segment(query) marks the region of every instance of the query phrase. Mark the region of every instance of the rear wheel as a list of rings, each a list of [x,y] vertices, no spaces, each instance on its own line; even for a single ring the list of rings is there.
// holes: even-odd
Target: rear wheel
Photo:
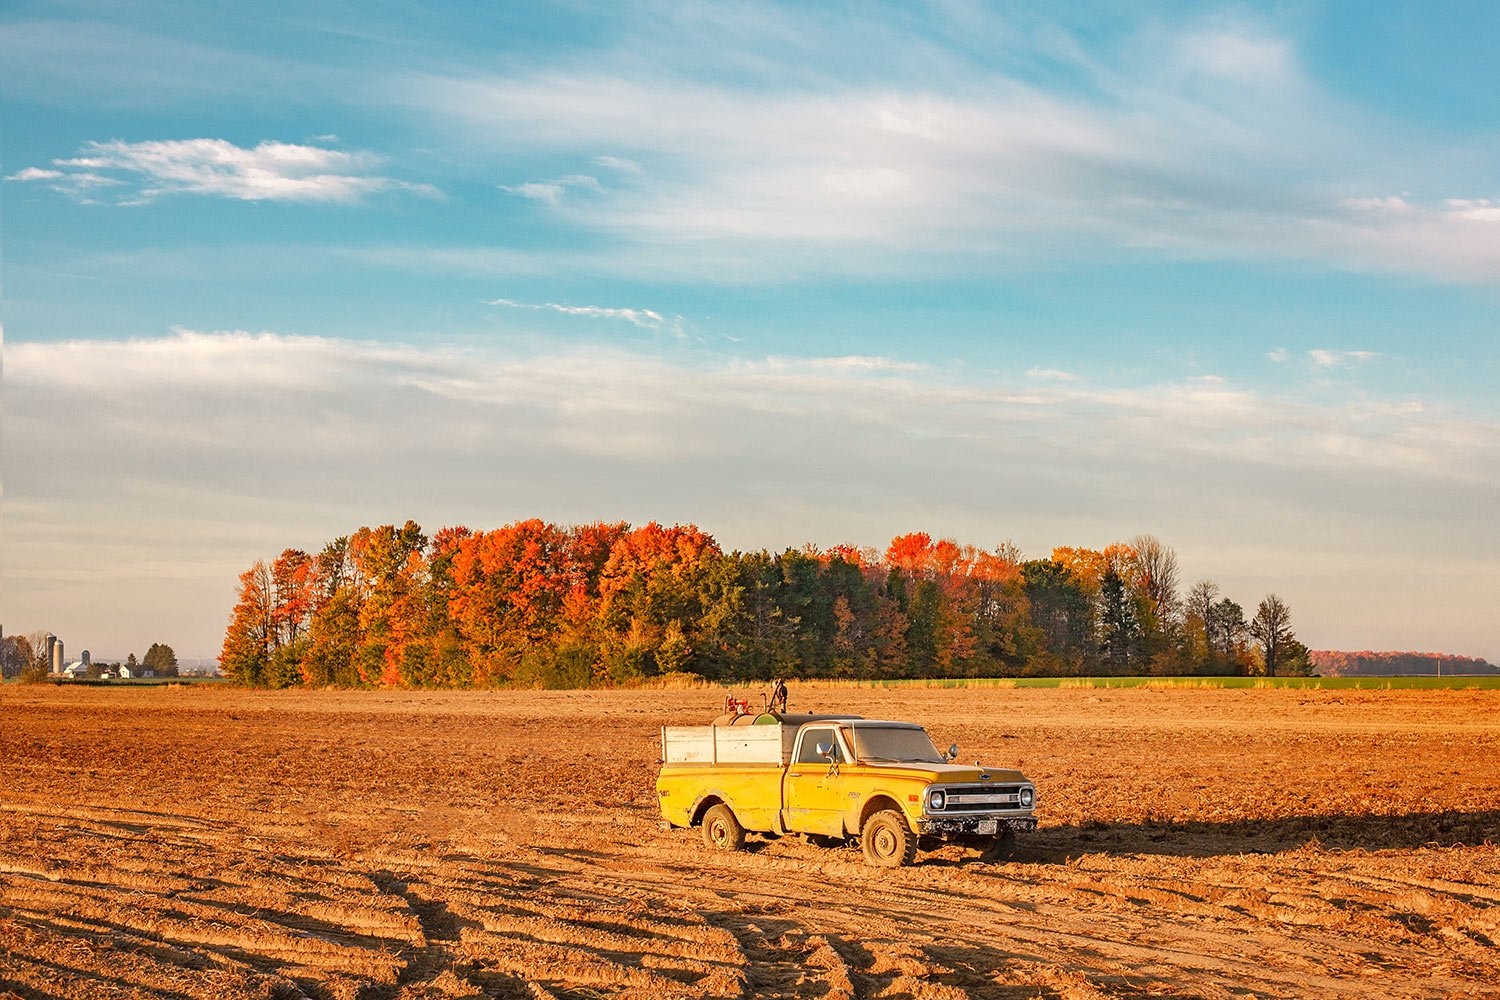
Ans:
[[[872,814],[866,821],[861,832],[861,844],[864,855],[869,864],[881,867],[901,867],[913,864],[917,851],[917,838],[908,827],[904,817],[897,810],[885,809]]]
[[[712,849],[726,851],[736,851],[742,849],[745,843],[745,831],[731,810],[727,805],[721,803],[713,806],[705,813],[702,823],[702,833],[705,844]]]

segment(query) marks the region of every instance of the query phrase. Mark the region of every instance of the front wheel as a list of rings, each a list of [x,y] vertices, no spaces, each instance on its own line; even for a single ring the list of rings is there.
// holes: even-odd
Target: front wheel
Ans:
[[[995,838],[984,845],[981,850],[979,856],[981,861],[989,863],[997,863],[1007,861],[1013,857],[1016,846],[1016,836],[1014,830],[1007,827]]]
[[[742,849],[745,843],[745,831],[730,808],[721,803],[713,806],[705,814],[702,823],[702,833],[705,844],[712,849],[724,851],[736,851]]]
[[[861,844],[864,855],[869,864],[880,867],[899,867],[911,865],[914,861],[917,851],[917,837],[910,829],[901,813],[892,809],[885,809],[872,814],[865,822],[861,832]]]

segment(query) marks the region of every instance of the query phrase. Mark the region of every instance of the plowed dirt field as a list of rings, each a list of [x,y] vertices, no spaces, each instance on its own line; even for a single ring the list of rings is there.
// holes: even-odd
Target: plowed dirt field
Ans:
[[[0,998],[786,997],[790,998],[1500,996],[1500,693],[1157,690],[888,690],[793,687],[793,710],[838,710],[925,722],[941,746],[957,740],[964,759],[1021,766],[1040,788],[1042,825],[1008,864],[983,865],[955,847],[921,855],[912,869],[871,870],[856,849],[824,849],[787,837],[732,855],[708,853],[695,832],[658,830],[654,791],[658,726],[707,722],[723,692],[252,693],[207,687],[3,689],[0,706]]]

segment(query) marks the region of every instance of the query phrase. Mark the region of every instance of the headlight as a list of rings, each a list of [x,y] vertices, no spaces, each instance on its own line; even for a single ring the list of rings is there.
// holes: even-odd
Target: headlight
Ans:
[[[1020,804],[1023,808],[1031,808],[1034,803],[1034,790],[1030,787],[1023,787],[1019,792]]]
[[[928,795],[928,807],[930,811],[942,811],[946,805],[946,793],[940,789],[932,789]]]

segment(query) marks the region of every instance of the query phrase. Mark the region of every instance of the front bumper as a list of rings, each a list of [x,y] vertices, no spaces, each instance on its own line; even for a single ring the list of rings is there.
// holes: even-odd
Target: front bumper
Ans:
[[[968,816],[923,817],[917,821],[920,835],[935,836],[995,836],[1007,829],[1017,833],[1033,831],[1037,825],[1037,819],[1033,816]]]

